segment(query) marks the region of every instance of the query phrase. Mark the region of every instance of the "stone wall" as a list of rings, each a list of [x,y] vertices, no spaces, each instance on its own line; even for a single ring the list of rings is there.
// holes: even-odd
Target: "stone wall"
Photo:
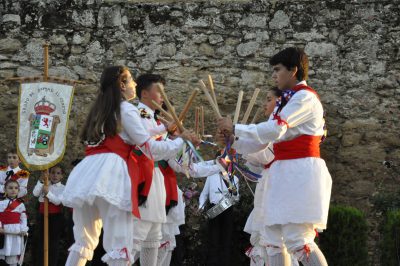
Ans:
[[[238,90],[245,89],[245,105],[249,102],[253,89],[258,86],[264,91],[269,88],[271,71],[268,60],[273,54],[288,46],[304,47],[310,59],[310,84],[319,92],[326,111],[329,136],[323,147],[323,156],[326,160],[334,181],[332,202],[348,204],[360,208],[368,214],[371,231],[369,241],[371,259],[377,264],[377,242],[380,238],[377,227],[380,216],[373,208],[372,195],[395,190],[399,180],[394,170],[383,168],[381,161],[386,160],[399,161],[400,155],[399,122],[400,74],[400,2],[396,0],[362,0],[358,1],[336,0],[319,1],[315,0],[283,1],[270,0],[248,1],[162,1],[40,0],[22,1],[4,0],[0,3],[0,78],[39,75],[42,70],[42,45],[46,39],[50,44],[50,74],[85,81],[85,85],[77,85],[71,116],[65,165],[83,152],[77,137],[89,106],[95,97],[99,75],[104,66],[112,64],[128,65],[135,75],[146,72],[160,73],[166,77],[168,91],[179,108],[183,105],[191,89],[197,86],[197,81],[211,72],[214,78],[219,104],[224,114],[233,114]],[[2,155],[15,141],[18,94],[18,85],[1,81],[0,122],[3,126],[0,136]],[[209,133],[213,133],[213,116],[203,96],[196,99],[196,104],[206,105],[206,119]]]

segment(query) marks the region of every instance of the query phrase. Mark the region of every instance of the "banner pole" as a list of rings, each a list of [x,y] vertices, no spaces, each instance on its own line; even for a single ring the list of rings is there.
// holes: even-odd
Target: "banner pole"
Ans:
[[[44,253],[43,256],[44,256],[43,260],[44,266],[48,266],[48,214],[48,198],[44,196],[44,241],[43,245],[44,245],[43,249]],[[48,43],[43,44],[44,52],[44,67],[43,80],[46,82],[48,79],[48,47],[49,47]],[[49,169],[45,170],[44,171],[44,188],[48,188]],[[53,244],[57,244],[59,243],[55,243]]]

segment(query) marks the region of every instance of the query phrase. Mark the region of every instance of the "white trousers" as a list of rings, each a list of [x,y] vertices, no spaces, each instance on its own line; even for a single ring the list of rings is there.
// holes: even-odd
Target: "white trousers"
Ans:
[[[267,247],[267,255],[272,256],[282,252],[285,246],[292,257],[298,260],[303,256],[304,248],[306,245],[310,248],[311,252],[315,246],[314,239],[316,235],[313,224],[286,224],[282,225],[278,225],[266,226],[263,233],[263,238],[265,242],[263,245]]]
[[[161,230],[162,224],[154,222],[146,221],[140,219],[134,218],[133,223],[133,238],[134,244],[133,249],[139,252],[141,247],[146,248],[159,248],[162,235]]]
[[[105,263],[111,260],[120,260],[122,259],[131,261],[131,253],[133,245],[133,217],[131,213],[120,209],[101,198],[96,198],[93,203],[93,205],[85,204],[80,208],[73,208],[73,214],[74,228],[73,228],[75,243],[70,247],[69,251],[75,251],[82,257],[88,260],[93,259],[93,252],[98,244],[102,226],[104,231],[103,238],[103,247],[106,252],[102,259]]]

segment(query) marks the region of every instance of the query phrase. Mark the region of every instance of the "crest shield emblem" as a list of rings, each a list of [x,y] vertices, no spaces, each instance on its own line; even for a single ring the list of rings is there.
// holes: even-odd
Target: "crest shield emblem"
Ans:
[[[18,131],[17,137],[18,147],[18,152],[23,163],[31,170],[42,170],[53,166],[59,162],[62,158],[65,150],[69,116],[73,93],[73,86],[54,83],[42,82],[40,83],[25,83],[21,85],[19,104]]]

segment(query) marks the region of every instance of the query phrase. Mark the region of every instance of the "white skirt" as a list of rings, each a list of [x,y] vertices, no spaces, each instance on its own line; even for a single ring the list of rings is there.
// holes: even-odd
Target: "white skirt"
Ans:
[[[182,191],[178,188],[178,200],[177,205],[171,208],[170,209],[167,216],[167,223],[171,223],[176,225],[178,226],[184,224],[185,224],[185,203],[183,199],[183,195]]]
[[[264,224],[264,208],[263,203],[264,195],[265,189],[266,191],[265,181],[268,177],[267,174],[268,170],[263,170],[263,175],[260,179],[256,187],[255,193],[254,196],[254,207],[249,216],[246,222],[245,226],[244,231],[250,234],[252,234],[255,232],[261,232],[262,229]]]
[[[3,249],[0,249],[0,256],[14,256],[21,255],[21,253],[23,249],[24,241],[23,242],[23,237],[18,235],[5,234],[4,239],[4,245]],[[20,232],[21,230],[21,225],[19,224],[5,224],[4,227],[5,231],[16,232]]]
[[[118,208],[127,211],[131,211],[131,182],[126,163],[119,155],[112,153],[105,153],[101,154],[97,154],[85,157],[73,170],[69,176],[62,197],[63,205],[73,208],[79,208],[85,203],[92,205],[96,197],[101,198]]]
[[[263,218],[265,227],[276,224],[301,223],[299,224],[308,223],[314,224],[315,229],[326,229],[332,184],[332,180],[324,160],[317,158],[308,157],[299,159],[287,160],[282,160],[274,162],[268,172],[263,174],[268,176],[265,185],[265,190],[263,202],[264,216]]]

